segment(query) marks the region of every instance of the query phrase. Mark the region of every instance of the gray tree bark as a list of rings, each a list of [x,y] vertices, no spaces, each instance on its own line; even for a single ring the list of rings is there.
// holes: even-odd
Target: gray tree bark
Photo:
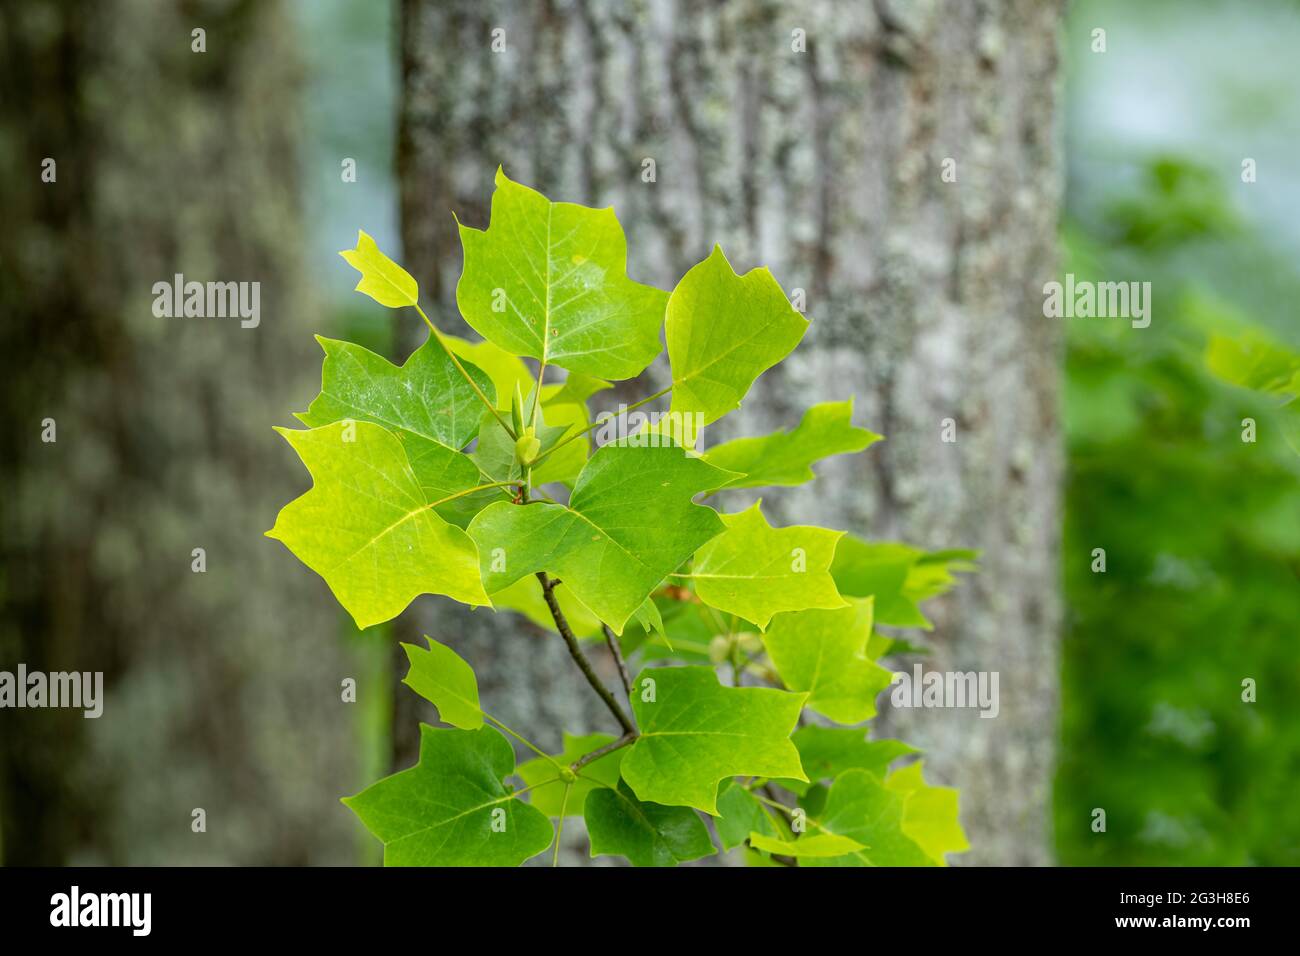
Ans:
[[[1060,335],[1041,315],[1041,287],[1052,275],[1062,164],[1057,140],[1059,3],[1036,0],[884,0],[851,4],[747,0],[718,4],[568,0],[523,4],[477,0],[403,0],[402,45],[404,91],[399,156],[406,261],[455,329],[454,289],[462,261],[450,211],[476,227],[486,225],[495,167],[555,198],[615,207],[628,234],[631,277],[667,288],[720,241],[737,270],[766,264],[787,290],[804,289],[813,327],[791,359],[762,378],[744,405],[709,440],[791,426],[812,403],[856,395],[858,421],[889,438],[867,454],[826,464],[816,484],[765,498],[776,517],[931,547],[970,546],[983,551],[982,572],[933,606],[928,669],[999,671],[1002,712],[984,720],[971,710],[884,711],[880,730],[923,746],[931,778],[962,789],[962,817],[974,848],[962,862],[1038,865],[1050,861],[1049,800],[1056,723],[1060,456],[1057,414]],[[488,664],[510,661],[499,691],[515,699],[526,725],[601,715],[570,713],[573,681],[551,684],[559,642],[526,645],[484,617],[463,644]],[[643,395],[666,380],[658,367],[615,399]],[[956,422],[956,443],[940,441],[946,418]],[[944,159],[955,160],[956,182],[943,181]],[[654,160],[655,182],[645,182],[646,160]]]
[[[336,604],[324,586],[279,545],[262,537],[280,507],[311,484],[271,424],[286,423],[320,380],[310,295],[299,273],[301,218],[296,194],[297,88],[293,28],[281,3],[228,2],[75,4],[11,0],[0,11],[0,170],[6,226],[0,233],[0,390],[6,410],[0,448],[4,571],[0,667],[105,672],[104,715],[89,721],[73,710],[0,711],[0,858],[11,864],[343,863],[358,860],[356,824],[337,799],[361,787],[354,706],[341,701],[340,680],[357,674]],[[152,285],[179,272],[189,280],[260,281],[261,324],[244,330],[237,319],[155,317]],[[191,29],[206,29],[206,52],[192,52]],[[206,549],[206,573],[192,572],[193,548]],[[45,157],[56,160],[56,182],[39,179]],[[45,418],[55,419],[57,442],[40,440]],[[206,811],[206,833],[193,832],[192,810]]]

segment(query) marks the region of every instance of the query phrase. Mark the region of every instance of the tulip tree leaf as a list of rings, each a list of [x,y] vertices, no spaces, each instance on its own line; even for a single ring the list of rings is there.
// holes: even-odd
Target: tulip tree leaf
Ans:
[[[920,846],[938,865],[946,865],[946,853],[966,851],[970,846],[958,818],[958,791],[953,788],[932,786],[924,782],[922,761],[917,761],[894,772],[885,781],[885,788],[904,795],[904,803],[902,827],[905,834]]]
[[[815,857],[804,861],[804,865],[825,866],[934,866],[934,860],[903,830],[904,796],[887,788],[879,778],[865,770],[852,769],[839,776],[831,787],[825,806],[808,832],[831,834],[850,838],[865,848],[832,858]]]
[[[612,209],[593,209],[565,202],[553,203],[536,191],[511,181],[498,169],[489,225],[485,231],[459,225],[465,266],[457,287],[457,303],[467,322],[486,339],[514,354],[531,357],[569,370],[615,380],[636,377],[661,350],[659,331],[664,319],[667,293],[632,281],[626,276],[626,239]]]
[[[418,594],[443,594],[470,606],[489,603],[479,576],[478,557],[473,541],[459,528],[445,521],[428,506],[433,502],[419,484],[400,441],[379,425],[359,421],[350,426],[342,422],[310,430],[277,429],[295,450],[315,480],[312,489],[283,508],[268,536],[281,541],[305,564],[321,575],[361,629],[396,617]],[[352,428],[354,441],[345,440],[345,429]]]
[[[694,810],[683,806],[668,806],[640,801],[624,782],[620,782],[617,789],[600,789],[587,795],[584,815],[590,840],[592,857],[603,855],[622,855],[635,866],[671,866],[717,853],[704,822]]]
[[[616,750],[591,762],[582,768],[580,777],[570,785],[557,778],[557,769],[553,761],[538,757],[519,765],[517,772],[524,782],[532,788],[528,793],[528,802],[550,817],[559,817],[563,809],[564,816],[582,816],[587,796],[595,789],[617,787],[620,777],[619,770],[624,754],[624,750]],[[555,761],[567,766],[588,753],[613,742],[615,738],[599,733],[583,736],[575,736],[565,732],[563,752],[553,756]],[[564,794],[566,786],[571,787],[566,802]]]
[[[852,400],[814,405],[805,412],[799,424],[793,431],[779,430],[764,436],[740,438],[714,446],[704,455],[710,463],[745,476],[727,485],[728,489],[773,486],[790,486],[802,484],[816,477],[811,464],[833,455],[861,452],[882,437],[851,424]]]
[[[777,614],[761,638],[775,668],[788,689],[808,692],[807,707],[841,724],[859,723],[876,715],[875,697],[891,683],[892,674],[867,657],[866,650],[872,627],[872,600],[854,598],[847,607],[829,610],[815,609]]]
[[[763,629],[775,613],[813,608],[835,608],[846,606],[829,572],[837,543],[844,533],[810,526],[773,528],[762,514],[758,501],[746,511],[722,516],[726,531],[702,547],[695,556],[689,577],[700,599],[714,608],[735,614]]]
[[[502,780],[514,771],[514,753],[506,739],[490,726],[472,730],[436,728],[421,724],[420,756],[417,765],[379,781],[355,796],[342,800],[384,844],[385,865],[436,866],[516,866],[548,848],[554,829],[545,815],[506,789]]]
[[[673,379],[671,411],[677,413],[699,413],[706,425],[735,410],[760,374],[786,357],[800,341],[810,323],[794,309],[766,267],[737,276],[718,245],[707,259],[691,268],[676,286],[668,302],[665,332]]]
[[[768,688],[733,688],[721,686],[713,669],[701,666],[645,668],[635,681],[632,703],[640,734],[623,760],[622,776],[641,801],[694,807],[716,816],[718,783],[728,776],[751,775],[806,780],[790,736],[806,696]]]
[[[442,347],[430,337],[399,367],[359,345],[316,336],[325,353],[321,392],[298,418],[310,428],[348,419],[378,423],[401,437],[403,432],[455,449],[463,448],[477,433],[483,407],[472,387],[458,371]],[[490,378],[475,366],[465,364],[464,369],[486,392],[490,387]]]
[[[418,303],[418,286],[415,279],[393,260],[379,250],[373,238],[363,231],[359,231],[355,249],[340,251],[340,255],[362,276],[354,290],[367,295],[380,304],[390,308],[414,306]]]
[[[450,648],[426,636],[427,649],[411,644],[401,643],[409,662],[409,670],[403,682],[435,706],[442,721],[462,729],[473,730],[483,725],[483,714],[480,707],[477,681],[471,666]]]
[[[795,840],[776,838],[756,832],[749,836],[751,845],[754,849],[776,854],[800,858],[825,858],[838,857],[864,850],[863,845],[847,836],[825,833],[810,833]]]
[[[499,592],[524,576],[543,570],[561,578],[574,596],[620,635],[626,622],[661,581],[723,527],[715,511],[692,503],[692,497],[725,483],[732,476],[674,447],[652,447],[619,442],[603,446],[590,458],[576,482],[568,505],[535,503],[520,507],[504,501],[487,506],[467,528],[479,548],[483,579],[489,593]]]
[[[830,569],[841,595],[856,597],[874,596],[875,623],[896,627],[917,627],[929,630],[933,626],[920,610],[919,603],[944,592],[956,583],[952,572],[972,570],[979,552],[961,549],[928,553],[921,549],[894,542],[869,542],[847,535],[839,543]]]

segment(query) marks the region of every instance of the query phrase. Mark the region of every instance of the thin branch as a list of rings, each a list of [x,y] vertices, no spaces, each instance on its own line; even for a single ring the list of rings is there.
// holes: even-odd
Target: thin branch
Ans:
[[[565,642],[571,655],[591,686],[601,698],[627,734],[635,734],[636,730],[633,722],[595,673],[590,663],[582,651],[553,593],[554,584],[543,571],[538,571],[537,576],[542,585],[544,598],[558,630]]]
[[[617,665],[622,683],[630,705],[632,696],[632,684],[626,662],[622,653],[620,642],[609,626],[602,623],[602,627],[608,646]]]
[[[612,742],[587,753],[571,764],[569,769],[578,774],[583,767],[609,754],[633,743],[638,736],[635,732],[631,732]]]

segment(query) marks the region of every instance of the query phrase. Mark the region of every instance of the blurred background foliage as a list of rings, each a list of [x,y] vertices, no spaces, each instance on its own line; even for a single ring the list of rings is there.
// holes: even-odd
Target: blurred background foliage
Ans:
[[[1287,3],[1238,4],[1082,3],[1072,8],[1067,108],[1069,175],[1062,270],[1079,280],[1152,282],[1152,323],[1141,330],[1120,319],[1069,319],[1066,407],[1068,455],[1065,578],[1068,613],[1064,647],[1062,738],[1055,796],[1058,858],[1063,865],[1294,865],[1300,863],[1300,668],[1297,663],[1300,611],[1300,457],[1287,441],[1286,388],[1274,382],[1273,394],[1231,383],[1261,384],[1207,359],[1211,343],[1271,343],[1273,357],[1294,357],[1300,342],[1296,182],[1288,174],[1300,136],[1300,106],[1292,94],[1300,77],[1293,52],[1300,39],[1300,7]],[[1096,27],[1107,29],[1108,52],[1091,54],[1089,41]],[[1106,810],[1106,833],[1092,832],[1093,808]],[[1092,571],[1094,548],[1106,549],[1106,573]],[[1257,702],[1242,702],[1245,678],[1257,682]],[[1243,182],[1242,162],[1255,160],[1257,181]],[[1256,421],[1257,441],[1241,440],[1246,418]]]

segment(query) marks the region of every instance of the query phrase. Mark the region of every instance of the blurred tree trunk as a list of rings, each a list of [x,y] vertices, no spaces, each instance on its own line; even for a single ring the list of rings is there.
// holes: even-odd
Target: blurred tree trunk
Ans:
[[[324,585],[263,535],[279,507],[310,484],[271,424],[284,422],[318,381],[319,357],[296,251],[302,240],[297,196],[295,31],[281,3],[223,2],[77,4],[8,0],[0,11],[0,167],[6,226],[0,233],[0,381],[5,411],[0,458],[4,492],[0,667],[106,672],[104,716],[89,721],[73,710],[0,711],[0,852],[5,863],[338,863],[356,860],[356,827],[336,798],[358,786],[350,748],[351,710],[340,700],[340,681],[351,673],[337,607]],[[177,273],[189,280],[260,281],[261,325],[244,329],[238,319],[154,317],[152,285]],[[40,181],[44,157],[56,160],[57,181]],[[206,29],[206,52],[191,51],[193,28]],[[205,809],[207,833],[192,832],[193,809]],[[57,442],[40,440],[45,418],[56,420]],[[194,548],[206,550],[206,573],[192,572]]]
[[[450,210],[475,227],[486,225],[495,167],[555,198],[615,207],[628,234],[632,277],[668,288],[718,240],[739,270],[767,264],[786,289],[805,289],[812,330],[784,367],[762,378],[746,404],[709,439],[794,425],[808,404],[855,394],[858,420],[889,439],[866,455],[828,464],[813,487],[768,496],[768,505],[785,522],[814,520],[875,538],[983,549],[983,570],[937,606],[927,668],[1000,671],[1001,714],[981,720],[973,710],[884,712],[882,729],[925,747],[931,777],[962,788],[962,816],[975,849],[962,860],[990,864],[1039,864],[1050,861],[1049,798],[1056,724],[1058,600],[1058,328],[1041,318],[1041,286],[1052,275],[1061,169],[1056,133],[1060,4],[1038,0],[824,3],[561,0],[532,4],[403,0],[404,99],[399,152],[406,257],[431,297],[451,320],[461,258]],[[505,680],[528,686],[539,707],[554,695],[525,661]],[[484,656],[518,660],[515,639],[484,634]],[[941,442],[941,422],[955,420],[957,443]],[[955,159],[956,183],[942,180],[944,160]],[[500,28],[505,52],[492,52],[493,31]],[[618,397],[645,394],[652,385],[642,383]],[[655,182],[645,182],[646,159],[655,163]]]

